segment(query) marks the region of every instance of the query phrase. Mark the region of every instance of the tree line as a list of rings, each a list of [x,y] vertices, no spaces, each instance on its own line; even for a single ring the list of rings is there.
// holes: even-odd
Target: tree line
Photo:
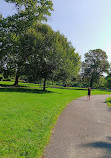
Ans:
[[[43,21],[47,21],[48,16],[51,16],[51,12],[53,11],[53,4],[51,0],[33,0],[35,1],[29,0],[26,1],[22,0],[4,0],[7,2],[14,3],[17,9],[17,13],[11,16],[5,18],[0,15],[0,72],[5,76],[15,76],[15,81],[14,85],[18,85],[18,80],[22,75],[29,82],[35,82],[43,80],[43,90],[45,90],[47,80],[52,80],[57,82],[62,81],[64,84],[68,82],[74,82],[74,81],[80,85],[85,86],[89,86],[94,87],[94,85],[99,83],[104,80],[105,84],[104,84],[107,88],[111,88],[111,81],[110,66],[106,52],[100,49],[91,50],[85,54],[85,61],[81,62],[80,59],[81,59],[79,54],[75,52],[75,49],[65,36],[58,31],[54,31],[49,25],[43,23]],[[103,72],[108,74],[107,78],[103,77]]]
[[[58,32],[53,31],[51,27],[47,25],[42,23],[43,20],[47,20],[47,16],[51,16],[50,11],[52,11],[52,1],[48,0],[32,1],[18,1],[14,0],[14,1],[9,0],[6,2],[11,2],[16,4],[18,11],[18,13],[12,16],[5,18],[1,16],[0,21],[0,33],[1,37],[0,50],[0,69],[1,73],[6,73],[11,76],[15,76],[15,85],[18,85],[18,78],[24,75],[28,81],[32,82],[43,79],[44,83],[43,90],[45,90],[46,80],[52,79],[56,81],[63,80],[65,83],[67,79],[71,79],[77,76],[80,66],[80,57],[78,53],[75,53],[75,49],[70,42],[68,42],[67,38],[58,31]]]

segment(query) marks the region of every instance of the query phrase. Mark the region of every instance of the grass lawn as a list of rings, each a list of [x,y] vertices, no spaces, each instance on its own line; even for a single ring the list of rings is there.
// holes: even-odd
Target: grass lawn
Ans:
[[[111,106],[111,97],[107,99],[106,102],[110,108]]]
[[[18,157],[27,158],[40,158],[45,147],[49,140],[51,133],[51,131],[58,117],[62,111],[66,106],[68,103],[77,98],[87,95],[87,89],[81,89],[77,88],[71,89],[47,88],[47,91],[44,92],[34,87],[38,87],[37,85],[31,84],[25,84],[21,83],[20,86],[25,86],[23,87],[18,87],[16,88],[12,87],[8,87],[13,83],[9,82],[0,82],[1,83],[3,87],[0,88],[0,156],[3,158],[20,158]],[[99,94],[111,94],[111,91],[96,90],[92,90],[92,95]]]

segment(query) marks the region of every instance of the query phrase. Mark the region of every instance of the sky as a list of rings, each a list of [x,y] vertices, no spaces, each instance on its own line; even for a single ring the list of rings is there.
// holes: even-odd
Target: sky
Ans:
[[[81,56],[81,59],[83,62],[84,58],[84,54],[88,52],[90,50],[97,49],[101,49],[106,52],[106,53],[108,57],[108,60],[111,64],[111,0],[53,0],[54,7],[53,5],[54,10],[52,13],[51,17],[48,18],[48,22],[47,23],[51,26],[53,30],[58,31],[58,29],[62,35],[63,33],[66,38],[71,42],[77,53]],[[7,4],[4,0],[0,0],[0,14],[1,12],[4,17],[14,14],[16,11],[14,7],[15,6],[11,4]]]

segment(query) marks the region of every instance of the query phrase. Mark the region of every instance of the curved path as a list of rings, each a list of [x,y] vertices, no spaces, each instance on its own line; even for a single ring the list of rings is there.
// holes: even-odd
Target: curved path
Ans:
[[[49,144],[46,149],[45,154],[44,153],[45,158],[111,158],[111,109],[106,105],[105,100],[106,98],[111,97],[111,95],[94,95],[96,96],[91,96],[91,100],[87,100],[86,96],[75,100],[68,105],[64,110],[58,120],[53,130],[53,133]]]

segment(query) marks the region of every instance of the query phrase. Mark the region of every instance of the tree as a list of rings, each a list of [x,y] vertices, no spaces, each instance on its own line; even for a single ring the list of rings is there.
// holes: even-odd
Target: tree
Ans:
[[[92,87],[94,82],[98,83],[99,81],[100,76],[104,74],[102,73],[106,73],[108,72],[109,64],[107,58],[108,58],[105,51],[104,51],[100,49],[95,49],[97,50],[91,50],[87,53],[85,55],[85,60],[82,64],[82,73],[81,73],[84,79],[88,79],[86,80],[89,81],[90,86]]]
[[[69,43],[67,40],[67,38],[66,38],[62,35],[60,39],[61,39],[61,46],[63,54],[63,58],[61,62],[61,64],[58,70],[54,73],[53,80],[58,81],[62,81],[63,85],[65,85],[68,83],[66,82],[71,82],[73,79],[77,77],[78,73],[80,70],[80,57],[78,53],[75,53],[75,50],[72,45],[70,41]]]
[[[105,86],[109,89],[111,89],[111,72],[106,78],[106,82]]]
[[[26,20],[29,24],[32,20],[32,24],[35,21],[46,20],[47,22],[47,16],[50,16],[51,15],[51,11],[54,9],[52,9],[53,5],[52,0],[4,0],[9,3],[14,3],[17,9],[17,11],[18,13],[14,15],[15,18],[15,15],[17,20],[17,17],[20,21],[20,19],[22,20]]]
[[[23,53],[20,51],[24,51],[23,50],[18,41],[21,35],[24,35],[24,37],[27,30],[32,24],[33,26],[34,21],[38,21],[39,22],[45,20],[47,21],[47,17],[51,15],[52,8],[53,4],[51,0],[28,0],[27,1],[23,0],[5,0],[6,2],[10,2],[15,4],[17,8],[18,13],[13,15],[6,18],[4,18],[0,17],[0,30],[1,40],[0,47],[1,45],[0,52],[0,57],[1,61],[0,61],[2,66],[1,70],[10,68],[11,69],[15,70],[16,77],[15,84],[16,86],[18,83],[18,78],[22,71],[22,68],[24,64],[24,60],[22,58]]]
[[[55,78],[55,73],[56,75],[57,76],[62,71],[64,71],[65,76],[66,74],[66,79],[71,77],[72,76],[76,75],[79,70],[80,57],[79,57],[78,53],[75,53],[75,49],[72,47],[71,43],[67,42],[67,39],[62,35],[58,32],[54,32],[49,25],[41,24],[36,23],[29,29],[28,29],[26,34],[25,36],[21,36],[19,40],[21,45],[23,49],[22,51],[24,51],[27,57],[25,64],[26,71],[24,71],[27,76],[31,79],[36,81],[38,79],[44,79],[44,83],[43,90],[45,90],[46,80],[49,79]]]

